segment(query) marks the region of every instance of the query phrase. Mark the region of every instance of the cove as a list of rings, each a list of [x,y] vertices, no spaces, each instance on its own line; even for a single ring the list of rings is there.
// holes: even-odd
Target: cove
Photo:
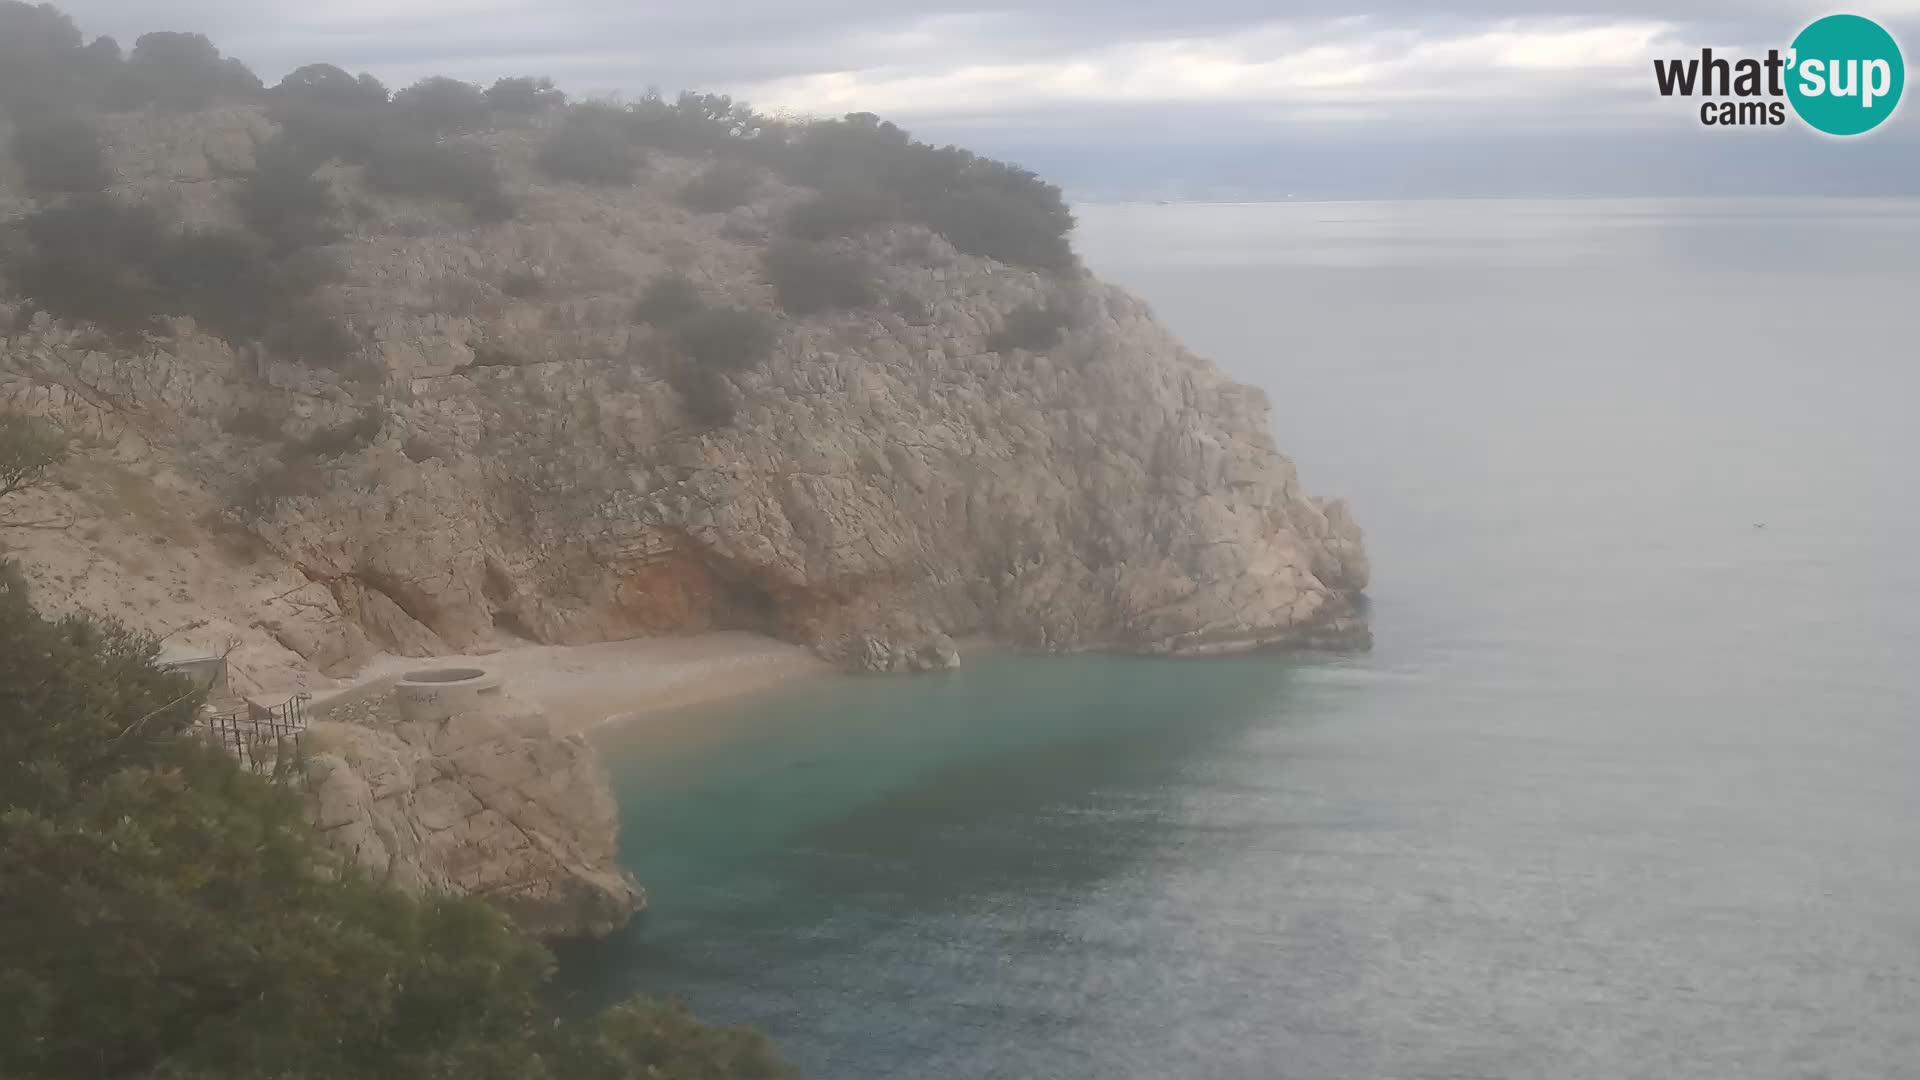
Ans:
[[[972,659],[958,672],[914,677],[829,676],[758,698],[603,732],[596,737],[622,804],[623,861],[651,892],[651,909],[612,941],[563,949],[563,982],[581,1007],[603,1004],[635,990],[677,993],[713,1019],[758,1024],[810,1075],[862,1075],[969,1051],[954,1031],[1010,1023],[1037,1035],[1073,1019],[998,981],[999,968],[1038,964],[1070,945],[1060,920],[1106,882],[1138,872],[1183,838],[1182,774],[1221,755],[1256,727],[1282,716],[1304,665],[1346,663],[1263,656],[1202,660],[994,655]]]

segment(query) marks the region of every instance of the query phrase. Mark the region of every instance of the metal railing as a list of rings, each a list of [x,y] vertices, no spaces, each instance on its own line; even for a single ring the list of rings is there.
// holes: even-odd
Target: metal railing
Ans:
[[[208,741],[228,751],[245,767],[256,774],[277,776],[299,761],[306,724],[304,705],[311,696],[302,692],[279,706],[265,707],[244,700],[235,706],[210,708],[203,713],[199,726]]]

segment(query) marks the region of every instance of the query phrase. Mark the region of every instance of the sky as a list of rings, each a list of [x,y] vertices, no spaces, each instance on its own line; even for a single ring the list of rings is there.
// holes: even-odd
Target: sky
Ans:
[[[1909,102],[1872,136],[1831,140],[1799,127],[1716,131],[1700,126],[1696,104],[1660,98],[1653,88],[1652,59],[1696,55],[1704,45],[1743,56],[1786,46],[1801,26],[1836,9],[1868,15],[1886,26],[1920,59],[1920,0],[1885,0],[1843,10],[1784,0],[713,0],[705,3],[637,4],[630,0],[66,0],[67,9],[89,34],[111,34],[128,46],[142,31],[178,28],[206,33],[270,83],[304,62],[327,61],[399,86],[433,73],[483,82],[511,74],[545,74],[582,97],[641,93],[650,87],[728,92],[771,112],[878,112],[933,142],[955,142],[1022,163],[1090,197],[1920,194],[1920,103]]]

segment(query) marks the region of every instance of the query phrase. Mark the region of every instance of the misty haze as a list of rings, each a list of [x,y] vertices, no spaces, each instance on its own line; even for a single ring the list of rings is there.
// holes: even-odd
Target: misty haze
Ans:
[[[865,1077],[1385,1080],[1904,1077],[1920,1058],[1920,633],[1912,303],[1920,238],[1920,119],[1900,98],[1920,9],[1901,2],[1851,17],[1774,2],[1185,5],[731,4],[656,11],[599,0],[405,0],[368,4],[0,0],[0,1076],[10,1080]]]

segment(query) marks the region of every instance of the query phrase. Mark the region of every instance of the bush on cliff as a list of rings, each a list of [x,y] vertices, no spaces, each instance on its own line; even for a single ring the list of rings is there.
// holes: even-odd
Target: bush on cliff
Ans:
[[[901,197],[879,184],[857,176],[829,180],[829,186],[816,195],[793,206],[786,214],[785,227],[790,236],[809,241],[824,241],[835,237],[852,236],[872,227],[905,220],[909,217]]]
[[[671,369],[668,381],[681,396],[688,414],[695,422],[707,427],[722,428],[731,425],[736,415],[736,409],[731,382],[725,374],[717,369],[689,363]]]
[[[621,186],[631,184],[645,156],[628,139],[621,113],[617,110],[595,106],[575,109],[545,138],[537,158],[542,169],[554,178],[598,186]]]
[[[556,88],[552,80],[545,77],[514,77],[499,79],[485,91],[485,102],[496,118],[523,120],[555,108],[565,107],[568,95]]]
[[[353,163],[366,162],[386,122],[389,99],[388,90],[368,73],[356,77],[330,64],[313,64],[296,69],[268,94],[268,117],[280,126],[287,141],[314,161],[337,159]]]
[[[740,161],[723,161],[710,166],[698,177],[682,190],[680,202],[691,209],[703,212],[723,212],[747,204],[764,177],[762,170],[750,162]]]
[[[702,310],[704,304],[698,289],[692,280],[682,273],[673,272],[656,276],[642,292],[635,305],[634,316],[637,321],[661,327],[669,326]]]
[[[434,138],[450,133],[476,131],[486,127],[489,117],[489,106],[484,92],[477,86],[442,76],[434,76],[423,79],[393,95],[391,103],[391,113],[399,123]]]
[[[874,303],[874,289],[869,270],[860,260],[822,245],[785,241],[772,246],[765,255],[765,271],[768,282],[775,287],[781,305],[789,314],[806,315],[834,308],[862,307]]]
[[[112,331],[130,333],[146,330],[158,316],[189,316],[207,330],[238,344],[266,337],[281,349],[294,344],[312,353],[315,363],[336,364],[358,344],[315,325],[323,318],[309,296],[326,269],[310,259],[273,258],[265,240],[249,231],[225,229],[173,230],[148,206],[123,204],[103,195],[87,195],[38,211],[22,220],[26,248],[8,261],[7,270],[16,287],[45,310],[63,319],[91,322]]]
[[[502,184],[492,151],[480,145],[438,143],[415,136],[391,134],[378,139],[369,152],[365,177],[369,186],[389,194],[454,200],[465,204],[478,221],[499,222],[514,217],[515,209]]]
[[[117,74],[120,63],[120,47],[109,38],[98,39],[93,46],[86,46],[81,32],[70,17],[49,5],[0,0],[0,107],[20,118],[82,108],[97,102]]]
[[[317,64],[296,69],[268,94],[269,114],[300,159],[310,165],[332,159],[366,165],[365,182],[376,190],[398,195],[456,200],[465,204],[480,221],[495,222],[512,218],[515,209],[503,186],[491,149],[475,144],[441,143],[438,138],[445,133],[484,128],[490,115],[485,95],[476,87],[447,78],[428,78],[389,98],[386,88],[369,74],[353,77],[333,65]]]
[[[744,153],[757,154],[778,146],[777,125],[726,95],[683,92],[671,103],[654,91],[627,108],[629,135],[637,144],[684,156],[721,156]]]
[[[101,150],[97,131],[90,122],[72,117],[27,119],[19,124],[12,137],[12,154],[30,190],[40,193],[97,193],[105,190],[112,182],[112,173]]]
[[[938,148],[911,139],[905,131],[871,114],[862,113],[802,127],[778,166],[791,181],[820,189],[821,198],[799,209],[789,227],[802,237],[823,238],[894,220],[921,222],[944,235],[959,251],[1041,269],[1063,272],[1075,266],[1069,236],[1075,224],[1060,189],[1017,167],[950,146]]]
[[[255,155],[255,168],[234,196],[246,224],[265,239],[276,254],[287,254],[301,249],[333,243],[344,235],[339,223],[341,208],[329,184],[314,174],[315,159],[299,151],[286,139],[275,139],[259,146]]]
[[[215,104],[258,100],[263,84],[240,60],[224,57],[208,38],[198,33],[158,32],[140,36],[125,62],[112,95],[114,105],[125,110],[150,105],[166,111],[187,112],[203,109]]]
[[[1062,310],[1043,306],[1036,303],[1026,303],[1009,312],[1002,328],[991,335],[986,343],[989,350],[999,352],[1021,349],[1039,352],[1052,348],[1071,325],[1071,318]]]
[[[764,314],[741,308],[728,307],[703,310],[687,317],[676,324],[673,335],[675,344],[686,358],[703,367],[728,370],[743,370],[757,366],[769,356],[777,338],[777,330],[772,320]]]
[[[0,912],[0,1074],[20,1080],[94,1080],[101,1077],[279,1078],[286,1080],[597,1077],[621,1080],[780,1076],[784,1072],[763,1038],[749,1032],[705,1027],[677,1008],[637,999],[585,1020],[558,1021],[541,1007],[552,958],[494,912],[474,900],[416,900],[335,866],[304,822],[299,796],[242,768],[192,735],[199,695],[187,680],[154,667],[155,643],[114,626],[77,618],[49,620],[34,612],[18,569],[0,564]]]
[[[87,195],[30,214],[20,224],[27,248],[9,260],[8,272],[16,288],[57,317],[93,322],[113,330],[138,330],[162,310],[154,267],[164,256],[169,233],[158,215],[145,206],[125,206],[103,195]]]

